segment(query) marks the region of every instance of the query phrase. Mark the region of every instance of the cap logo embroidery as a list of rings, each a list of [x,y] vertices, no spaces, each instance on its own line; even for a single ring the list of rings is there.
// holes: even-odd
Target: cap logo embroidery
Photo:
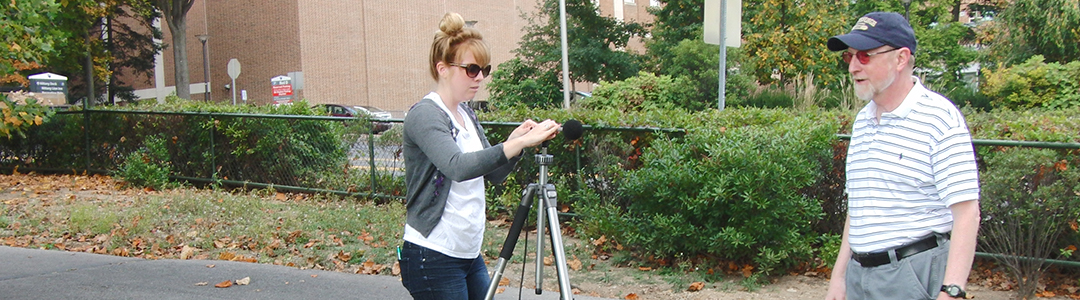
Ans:
[[[852,27],[852,31],[858,30],[862,30],[863,31],[867,30],[871,27],[875,27],[877,23],[877,21],[868,17],[861,17],[856,24]]]

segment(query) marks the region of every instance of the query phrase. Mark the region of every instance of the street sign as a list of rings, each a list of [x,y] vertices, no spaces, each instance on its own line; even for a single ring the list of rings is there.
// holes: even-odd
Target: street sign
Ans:
[[[235,80],[240,74],[241,72],[241,66],[237,59],[233,58],[235,59],[230,59],[227,66],[227,70],[228,74],[231,78]]]
[[[272,91],[273,99],[274,103],[280,104],[285,103],[292,103],[293,93],[292,78],[287,76],[278,76],[271,79]]]
[[[725,45],[728,47],[740,47],[741,43],[741,32],[742,0],[706,0],[703,26],[704,32],[704,41],[709,44],[719,45],[720,41],[721,13],[725,21],[723,25]],[[720,7],[726,3],[726,7]]]

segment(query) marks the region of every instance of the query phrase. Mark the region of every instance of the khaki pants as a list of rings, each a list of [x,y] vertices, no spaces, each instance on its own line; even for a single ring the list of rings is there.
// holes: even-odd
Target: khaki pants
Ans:
[[[847,299],[857,300],[862,299],[936,299],[942,285],[949,249],[949,240],[939,237],[939,246],[897,261],[893,258],[890,263],[874,267],[863,267],[853,259],[849,261],[845,278]]]

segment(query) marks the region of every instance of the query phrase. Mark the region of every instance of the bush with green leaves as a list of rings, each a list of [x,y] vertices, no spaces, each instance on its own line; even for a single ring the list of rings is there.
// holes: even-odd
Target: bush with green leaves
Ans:
[[[821,122],[821,116],[808,115],[794,116],[771,110],[748,109],[710,118],[704,117],[701,123],[688,126],[688,133],[683,139],[658,139],[641,155],[642,167],[626,172],[618,189],[620,198],[614,200],[582,201],[578,207],[594,234],[602,234],[647,254],[666,258],[700,254],[732,260],[754,261],[765,274],[788,267],[794,262],[810,258],[818,237],[811,227],[823,217],[820,202],[805,191],[819,180],[830,166],[823,163],[832,159],[832,148],[837,130],[836,122]]]
[[[9,98],[8,94],[0,93],[0,136],[10,139],[16,136],[26,138],[26,133],[31,127],[42,125],[46,120],[54,115],[54,112],[49,108],[38,103],[37,99],[20,94],[11,94],[14,99]]]
[[[997,70],[983,69],[984,79],[980,86],[980,91],[991,98],[991,102],[995,108],[1007,108],[1018,109],[1037,108],[1056,109],[1080,106],[1080,61],[1074,61],[1063,65],[1055,62],[1046,63],[1041,55],[1036,55],[1023,63],[1006,68],[999,66]]]
[[[1075,223],[1080,212],[1080,171],[1077,166],[1080,160],[1072,151],[1058,151],[1047,149],[1005,148],[988,155],[981,177],[982,195],[981,201],[982,215],[979,249],[984,252],[1006,254],[996,257],[1006,268],[1017,286],[1017,299],[1032,299],[1039,285],[1039,277],[1051,266],[1045,262],[1047,258],[1060,258],[1066,247],[1075,246],[1076,236]]]
[[[169,152],[166,146],[164,138],[157,136],[150,136],[146,138],[144,147],[128,154],[119,168],[115,173],[116,176],[135,186],[142,187],[148,187],[160,190],[169,186],[171,182],[169,177],[172,173],[172,169],[169,160]]]
[[[68,169],[89,169],[110,172],[117,169],[135,153],[149,144],[148,137],[161,137],[173,176],[219,179],[299,186],[314,186],[342,173],[348,166],[347,151],[351,144],[341,140],[347,131],[341,122],[314,118],[309,116],[324,116],[325,112],[313,109],[304,101],[282,106],[239,106],[183,100],[171,97],[165,104],[150,103],[120,107],[101,107],[89,114],[69,112],[31,132],[26,139],[8,141],[6,146],[19,151],[15,159],[4,160],[6,166],[18,166]],[[367,120],[357,119],[349,122],[366,125]],[[87,125],[91,134],[86,134],[82,128]]]

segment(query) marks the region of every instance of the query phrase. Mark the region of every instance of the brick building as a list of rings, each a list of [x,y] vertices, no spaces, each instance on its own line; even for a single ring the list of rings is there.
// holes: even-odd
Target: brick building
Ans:
[[[535,12],[538,0],[515,1],[497,0],[422,0],[340,1],[318,0],[243,0],[215,1],[197,0],[187,16],[188,65],[193,99],[203,99],[205,88],[209,85],[212,101],[232,101],[232,89],[237,89],[237,103],[242,103],[240,90],[246,91],[247,103],[264,104],[272,102],[271,78],[284,75],[293,77],[294,99],[306,99],[311,103],[332,103],[375,106],[398,113],[436,87],[427,70],[429,49],[440,19],[448,11],[458,12],[473,26],[481,31],[492,50],[492,66],[510,60],[527,23],[521,16]],[[652,17],[646,10],[649,5],[658,5],[656,0],[594,0],[602,14],[633,22],[651,22]],[[141,99],[168,95],[174,91],[172,50],[165,49],[155,71],[156,77],[135,88]],[[241,72],[230,90],[225,87],[232,82],[227,72],[227,63],[236,58],[241,66]],[[203,45],[199,39],[200,34],[207,36],[209,84],[204,79]],[[163,26],[164,42],[171,44],[172,39],[167,26]],[[486,99],[487,91],[481,91],[476,100]],[[640,41],[629,47],[640,49]]]

